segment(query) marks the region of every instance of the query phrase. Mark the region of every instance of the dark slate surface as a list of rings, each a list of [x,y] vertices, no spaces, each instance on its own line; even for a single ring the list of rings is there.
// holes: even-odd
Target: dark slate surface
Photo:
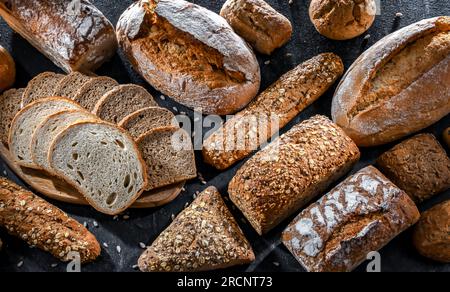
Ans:
[[[294,36],[288,45],[277,51],[271,57],[259,56],[263,77],[262,90],[284,73],[303,61],[320,53],[330,51],[342,56],[347,69],[361,52],[384,36],[402,27],[425,18],[441,15],[450,15],[450,6],[447,0],[395,0],[382,1],[381,13],[368,33],[371,37],[365,41],[363,36],[353,40],[342,42],[331,41],[319,35],[315,30],[308,17],[309,0],[293,0],[293,4],[289,5],[287,0],[269,0],[268,2],[292,21],[294,28]],[[180,212],[186,203],[192,201],[192,196],[196,191],[200,191],[206,187],[197,180],[189,183],[178,199],[165,207],[151,210],[132,210],[128,212],[130,220],[117,220],[100,214],[89,207],[74,206],[51,201],[81,222],[88,222],[90,229],[97,237],[100,243],[106,242],[110,248],[103,249],[101,258],[95,263],[83,267],[83,271],[131,271],[142,251],[139,246],[139,242],[150,244],[171,221],[171,215]],[[264,237],[260,237],[246,224],[242,221],[242,215],[233,208],[233,212],[253,246],[257,256],[256,262],[249,266],[235,268],[231,271],[304,271],[301,267],[279,242],[281,232],[289,222],[288,220]],[[0,19],[0,44],[8,48],[17,62],[18,72],[17,87],[23,87],[35,75],[44,71],[60,71],[53,64],[19,36],[13,33],[4,22]],[[60,263],[55,269],[50,266],[58,262],[49,255],[36,249],[31,249],[22,242],[7,235],[4,230],[0,230],[0,236],[6,245],[6,249],[0,253],[0,271],[65,271],[65,266]],[[450,266],[433,263],[419,256],[412,247],[410,232],[406,232],[397,238],[381,251],[383,271],[450,271]],[[110,63],[104,65],[97,73],[115,78],[122,83],[134,83],[146,86],[155,96],[160,96],[135,73],[120,52]],[[229,171],[221,173],[203,164],[198,154],[197,165],[210,186],[215,185],[225,196],[228,182],[242,163],[237,165]],[[316,114],[330,115],[331,100],[334,88],[327,94],[297,117],[283,132],[290,128],[295,124]],[[94,2],[114,24],[125,9],[133,1],[105,0],[94,0]],[[361,162],[354,168],[354,172],[371,163],[381,154],[394,145],[388,145],[373,149],[363,149]],[[450,125],[450,117],[448,116],[441,121],[423,132],[432,132],[439,136],[445,127]],[[224,0],[197,0],[196,3],[218,12]],[[437,203],[450,198],[450,191],[438,196],[420,207],[424,211]],[[19,182],[18,178],[0,161],[0,174]],[[157,100],[162,105],[171,109],[175,106],[192,116],[192,112],[168,100]],[[403,13],[402,19],[394,19],[397,12]],[[119,255],[115,247],[119,245],[122,251]],[[16,267],[20,260],[24,262],[21,268]],[[94,220],[100,224],[98,228],[93,227]],[[365,267],[360,267],[358,271],[364,271]],[[271,64],[264,64],[269,59]]]

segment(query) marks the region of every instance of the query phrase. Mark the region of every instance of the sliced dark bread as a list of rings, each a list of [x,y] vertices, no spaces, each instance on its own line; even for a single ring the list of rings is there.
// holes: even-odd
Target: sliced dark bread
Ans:
[[[197,176],[194,152],[190,136],[187,132],[182,129],[175,127],[165,127],[155,129],[139,137],[136,142],[142,154],[147,166],[148,171],[148,183],[147,190],[151,190],[194,178]]]
[[[50,148],[49,155],[50,166],[56,174],[76,188],[94,208],[103,213],[111,215],[119,214],[130,206],[140,196],[144,189],[147,181],[146,166],[131,136],[124,130],[114,125],[104,122],[80,122],[72,125],[58,135]]]
[[[21,102],[24,89],[12,89],[3,93],[0,99],[0,142],[7,144],[8,142],[8,136],[11,124],[16,114],[20,111],[21,107]]]
[[[45,72],[38,75],[29,82],[23,94],[22,101],[22,108],[33,102],[39,99],[44,98],[50,97],[54,96],[54,91],[58,84],[65,76],[65,75],[55,73],[51,72]]]
[[[48,159],[48,153],[52,143],[58,135],[71,125],[78,122],[91,121],[100,121],[97,117],[91,113],[84,110],[66,110],[57,113],[50,116],[37,127],[33,134],[33,138],[31,144],[31,151],[34,163],[39,167],[50,173],[52,173]]]
[[[93,111],[93,113],[100,117],[103,120],[117,124],[128,115],[136,111],[146,107],[157,107],[158,105],[150,93],[144,88],[137,85],[129,84],[127,85],[121,85],[106,93],[97,103]]]
[[[83,74],[79,72],[72,72],[61,80],[54,91],[54,95],[57,96],[67,97],[68,98],[73,99],[75,98],[77,93],[83,85],[89,81],[92,77]]]
[[[125,117],[118,125],[126,130],[136,139],[142,135],[156,128],[171,126],[178,127],[178,123],[176,122],[174,114],[170,111],[164,108],[158,107],[148,107],[137,111]]]
[[[63,110],[72,109],[82,109],[81,107],[70,99],[58,97],[40,99],[30,104],[21,110],[15,117],[11,125],[9,136],[9,145],[12,156],[19,165],[31,168],[40,169],[33,161],[31,149],[31,145],[33,134],[38,126],[51,115]]]
[[[84,84],[78,91],[73,99],[74,100],[87,110],[91,112],[93,111],[96,104],[106,93],[114,88],[119,85],[118,82],[111,78],[102,76],[104,77],[97,77],[93,78]]]
[[[209,187],[196,198],[193,203],[180,213],[166,230],[162,232],[148,249],[139,258],[138,265],[141,271],[146,272],[196,272],[227,268],[232,266],[251,263],[255,258],[252,248],[230,212],[226,206],[220,194],[215,187]]]

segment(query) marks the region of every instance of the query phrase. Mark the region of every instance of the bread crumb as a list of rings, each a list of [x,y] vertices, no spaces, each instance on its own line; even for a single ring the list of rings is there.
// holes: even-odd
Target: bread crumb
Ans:
[[[369,40],[371,37],[370,33],[369,35],[368,33],[364,38],[364,40]]]
[[[146,247],[146,245],[142,242],[140,242],[139,245],[141,249],[145,249]]]
[[[23,266],[24,262],[22,261],[21,261],[17,263],[17,267],[20,268]]]
[[[104,241],[103,245],[106,249],[107,248],[110,246],[105,242]]]
[[[117,251],[120,255],[121,251],[121,246],[118,245],[116,248]]]
[[[163,95],[161,95],[160,98],[161,100],[165,100],[167,98]]]
[[[93,226],[96,228],[100,227],[99,226],[98,222],[94,220],[93,222]]]
[[[268,60],[263,63],[266,65],[268,65],[272,63],[270,62],[272,61]]]
[[[52,265],[51,263],[51,268],[55,268],[59,265],[57,263],[53,263]]]
[[[123,220],[129,220],[130,218],[130,216],[128,215],[124,215],[123,218]]]
[[[402,18],[403,17],[403,13],[399,12],[397,12],[395,16],[397,18]]]

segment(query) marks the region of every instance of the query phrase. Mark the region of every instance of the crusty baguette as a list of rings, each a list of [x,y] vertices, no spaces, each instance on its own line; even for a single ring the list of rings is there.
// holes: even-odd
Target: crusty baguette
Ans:
[[[5,228],[10,234],[18,237],[30,244],[50,253],[57,258],[63,261],[70,261],[70,252],[78,252],[82,263],[94,261],[101,254],[101,249],[96,239],[85,227],[69,217],[67,214],[28,191],[8,180],[4,178],[0,178],[0,225]]]
[[[343,73],[343,63],[339,57],[330,53],[317,56],[305,62],[283,76],[254,100],[248,107],[226,122],[224,126],[211,135],[204,141],[203,154],[205,161],[218,169],[225,169],[249,155],[269,139],[308,106],[318,99]],[[241,136],[240,131],[245,132]]]
[[[450,17],[444,16],[421,21],[397,31],[381,40],[359,57],[348,71],[338,88],[333,99],[332,110],[333,120],[360,146],[374,146],[391,142],[427,127],[436,122],[450,112]]]
[[[297,125],[254,156],[242,166],[231,181],[228,190],[232,201],[243,213],[258,233],[263,235],[326,190],[328,186],[348,172],[360,157],[360,152],[352,140],[338,127],[327,118],[322,116],[316,116]]]
[[[182,0],[141,0],[131,5],[121,16],[117,26],[117,34],[121,47],[136,70],[155,88],[179,102],[191,108],[200,109],[206,114],[215,114],[224,115],[233,113],[243,108],[255,97],[259,89],[260,81],[260,69],[256,58],[251,48],[237,35],[223,18],[211,11],[192,3]]]
[[[282,238],[285,245],[299,261],[308,272],[347,272],[351,271],[364,261],[370,252],[377,251],[383,247],[399,234],[416,223],[420,216],[419,211],[408,195],[383,176],[376,168],[369,166],[347,179],[317,202],[306,209],[296,218],[283,233]]]
[[[0,92],[1,92],[12,87],[15,81],[16,73],[15,63],[13,59],[7,50],[1,46],[0,47]]]
[[[136,139],[148,132],[157,128],[165,127],[170,126],[178,126],[178,124],[173,113],[165,108],[157,107],[148,107],[137,111],[125,117],[118,125],[128,131],[132,137]]]
[[[76,71],[92,72],[116,53],[117,43],[114,28],[107,18],[93,5],[88,0],[51,0],[0,0],[0,16],[17,32],[62,69],[67,72]]]
[[[64,75],[51,72],[43,72],[32,79],[28,84],[23,94],[21,107],[23,108],[29,104],[42,98],[46,98],[50,97],[55,96],[53,93],[55,88],[58,84],[64,77]]]
[[[5,144],[8,144],[8,137],[11,124],[16,114],[20,111],[21,107],[21,102],[24,89],[11,89],[6,91],[1,95],[0,100],[0,141]]]
[[[215,187],[209,187],[197,196],[194,202],[178,215],[167,229],[163,231],[148,249],[139,257],[139,268],[145,272],[194,272],[221,269],[237,265],[248,264],[254,260],[255,256],[249,243],[225,204],[220,194]]]

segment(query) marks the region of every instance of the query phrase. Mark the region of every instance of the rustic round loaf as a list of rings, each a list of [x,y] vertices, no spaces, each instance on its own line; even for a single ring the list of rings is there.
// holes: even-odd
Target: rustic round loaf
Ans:
[[[16,73],[15,64],[13,59],[6,49],[1,46],[0,47],[0,92],[1,92],[9,88],[13,85],[15,81]]]
[[[449,234],[450,230],[450,200],[436,206],[429,210],[423,213],[419,222],[415,228],[413,239],[414,244],[419,253],[428,258],[441,262],[450,263],[450,238]]]
[[[354,38],[366,32],[372,25],[375,19],[376,11],[376,0],[312,0],[309,10],[310,18],[319,33],[333,40],[345,40]]]

